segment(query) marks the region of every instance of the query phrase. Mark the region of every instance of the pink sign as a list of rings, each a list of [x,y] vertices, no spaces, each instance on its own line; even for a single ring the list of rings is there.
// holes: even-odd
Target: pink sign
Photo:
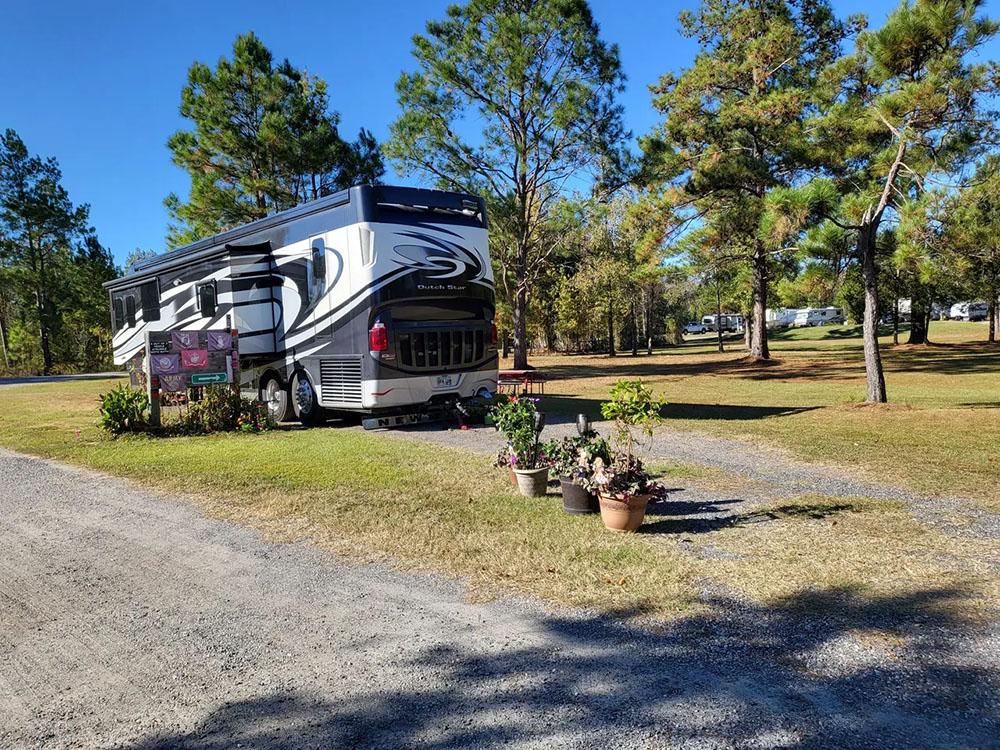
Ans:
[[[181,351],[181,366],[185,369],[197,369],[207,367],[208,363],[208,352],[204,349],[186,349]]]

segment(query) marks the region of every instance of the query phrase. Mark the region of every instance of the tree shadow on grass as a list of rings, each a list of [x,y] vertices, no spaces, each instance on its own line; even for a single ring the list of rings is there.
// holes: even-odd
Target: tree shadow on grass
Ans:
[[[669,402],[660,413],[666,419],[744,421],[787,416],[798,414],[821,408],[817,406],[757,406],[730,404],[710,404],[675,402]],[[554,417],[551,423],[563,423],[575,419],[576,415],[582,413],[592,420],[601,420],[600,407],[602,401],[598,399],[572,397],[568,396],[543,396],[538,408]]]
[[[775,521],[785,518],[805,518],[818,520],[842,513],[856,511],[859,507],[850,503],[794,503],[746,512],[707,516],[706,514],[720,512],[719,505],[742,503],[737,499],[698,503],[666,501],[651,505],[646,515],[660,519],[646,522],[638,530],[643,534],[698,534],[709,533],[723,529]]]
[[[959,587],[936,587],[877,597],[848,587],[804,590],[768,604],[752,604],[724,595],[705,596],[703,612],[645,629],[626,621],[636,610],[595,615],[531,614],[532,631],[501,646],[458,634],[444,645],[412,648],[392,664],[380,665],[386,678],[351,691],[321,689],[290,687],[214,708],[191,730],[167,731],[133,745],[134,750],[327,747],[334,748],[458,748],[499,746],[683,747],[880,748],[995,748],[999,731],[995,674],[968,653],[968,637],[983,635],[979,626],[955,614],[952,606],[969,594]],[[341,669],[330,661],[325,671]]]

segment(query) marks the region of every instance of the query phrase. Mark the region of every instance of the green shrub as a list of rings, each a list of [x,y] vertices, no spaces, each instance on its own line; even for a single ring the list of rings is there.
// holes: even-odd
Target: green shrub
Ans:
[[[108,393],[98,395],[100,403],[99,409],[100,415],[99,425],[105,430],[115,436],[130,432],[135,433],[145,431],[148,427],[147,410],[149,406],[148,395],[143,391],[135,390],[123,384],[119,384]]]
[[[255,400],[244,398],[228,386],[209,386],[204,389],[202,399],[191,402],[180,414],[177,421],[172,424],[169,431],[184,434],[203,434],[229,431],[260,432],[273,428],[273,423],[265,405]]]

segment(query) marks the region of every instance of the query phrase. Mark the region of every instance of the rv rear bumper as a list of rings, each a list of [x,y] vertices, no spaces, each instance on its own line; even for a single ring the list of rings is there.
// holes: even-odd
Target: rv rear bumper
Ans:
[[[497,371],[495,367],[478,371],[413,375],[396,378],[361,381],[362,399],[361,411],[377,411],[419,407],[432,403],[450,400],[471,398],[485,391],[492,394],[497,388]],[[321,396],[321,404],[335,408],[335,404],[327,404]]]

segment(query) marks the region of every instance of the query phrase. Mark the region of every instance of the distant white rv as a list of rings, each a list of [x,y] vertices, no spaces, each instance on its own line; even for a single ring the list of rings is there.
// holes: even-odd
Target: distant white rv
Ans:
[[[796,327],[805,327],[843,323],[845,319],[841,308],[835,307],[825,307],[821,308],[805,308],[797,310],[792,325]]]
[[[949,318],[953,320],[974,321],[983,321],[987,319],[988,315],[988,304],[985,302],[961,302],[953,304],[950,310]]]
[[[716,324],[717,315],[706,315],[701,319],[701,323],[707,331],[711,331],[715,332],[721,330],[724,332],[737,332],[743,330],[744,322],[743,316],[738,314],[724,314],[719,317],[721,325]]]
[[[788,328],[794,324],[798,309],[781,308],[777,309],[766,309],[766,326],[770,329],[777,329]]]

